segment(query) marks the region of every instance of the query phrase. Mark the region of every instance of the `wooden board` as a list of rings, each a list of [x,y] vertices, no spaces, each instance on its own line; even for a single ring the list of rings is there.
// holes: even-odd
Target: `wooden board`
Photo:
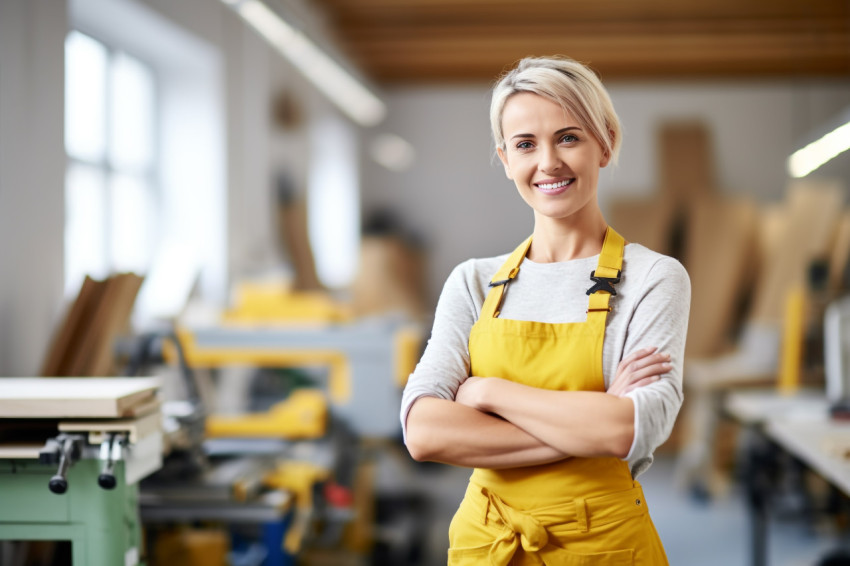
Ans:
[[[830,258],[835,234],[843,212],[844,188],[840,182],[805,180],[794,181],[789,187],[785,203],[785,213],[780,233],[773,235],[776,241],[765,244],[764,249],[770,255],[764,258],[750,317],[755,322],[778,325],[782,323],[785,304],[789,292],[795,288],[807,288],[807,273],[812,260]]]
[[[288,253],[290,262],[294,272],[293,289],[298,290],[314,290],[323,289],[316,273],[315,262],[308,238],[306,205],[303,200],[294,198],[280,203],[278,209],[278,221],[280,237]]]
[[[0,418],[115,418],[122,417],[133,410],[137,405],[150,402],[160,384],[159,378],[0,378]]]
[[[58,425],[59,432],[84,432],[89,434],[90,442],[94,443],[101,442],[100,437],[111,432],[128,432],[129,441],[134,444],[148,435],[161,430],[162,426],[162,415],[158,411],[139,418],[121,419],[87,420],[61,421]]]
[[[848,267],[848,260],[850,260],[850,211],[845,209],[836,231],[835,240],[833,246],[829,264],[829,290],[836,294],[840,294],[847,290],[846,288],[845,273]]]
[[[86,329],[90,326],[94,311],[102,296],[105,288],[105,282],[95,280],[90,277],[86,276],[75,301],[70,307],[64,320],[57,332],[41,371],[41,376],[70,376],[71,367],[80,349],[80,345],[86,334]]]
[[[756,274],[753,268],[757,252],[757,229],[758,209],[754,202],[742,198],[696,197],[689,207],[685,251],[683,262],[691,277],[692,296],[686,355],[690,357],[705,357],[720,354],[727,345],[739,314],[736,310],[746,292],[752,288]]]
[[[717,185],[711,137],[708,127],[704,122],[696,120],[672,121],[662,124],[658,132],[660,183],[661,194],[667,200],[672,200],[677,203],[687,202],[695,197],[712,195]]]
[[[618,198],[610,203],[608,216],[611,221],[611,226],[629,242],[638,243],[654,251],[667,255],[671,254],[673,250],[673,238],[677,212],[675,203],[671,199],[656,197],[638,198]]]
[[[39,459],[40,451],[44,448],[44,444],[13,444],[0,444],[0,459]]]
[[[114,372],[112,348],[114,339],[127,327],[137,294],[142,282],[141,277],[131,273],[112,275],[106,282],[105,287],[76,353],[75,357],[67,375],[106,376]]]

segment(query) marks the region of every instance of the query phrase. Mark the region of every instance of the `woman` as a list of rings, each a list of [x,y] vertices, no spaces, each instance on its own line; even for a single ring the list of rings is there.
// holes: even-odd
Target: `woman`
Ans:
[[[534,233],[510,255],[465,261],[452,272],[441,294],[429,343],[405,390],[401,415],[408,449],[414,458],[474,468],[465,496],[450,526],[449,564],[667,565],[667,561],[636,478],[651,465],[653,450],[668,437],[682,401],[682,363],[690,297],[690,282],[680,263],[634,243],[628,244],[606,224],[597,200],[598,171],[616,159],[621,139],[619,122],[608,95],[593,71],[567,58],[527,58],[497,83],[491,100],[491,124],[497,151],[506,173],[534,214]]]

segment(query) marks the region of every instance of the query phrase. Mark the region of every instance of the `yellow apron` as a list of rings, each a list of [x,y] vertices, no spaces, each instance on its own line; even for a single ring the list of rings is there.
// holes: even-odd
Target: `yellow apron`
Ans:
[[[474,469],[464,498],[450,526],[449,565],[458,566],[490,564],[495,566],[510,565],[622,566],[629,565],[662,566],[669,563],[649,515],[640,484],[632,479],[627,463],[615,457],[584,458],[574,457],[550,464],[501,470]],[[505,287],[515,277],[532,241],[529,236],[511,255],[492,280],[478,321],[472,328],[469,339],[470,375],[484,377],[496,376],[540,388],[571,391],[605,391],[602,354],[609,300],[622,268],[623,238],[609,227],[590,288],[586,321],[577,323],[546,323],[498,318]]]

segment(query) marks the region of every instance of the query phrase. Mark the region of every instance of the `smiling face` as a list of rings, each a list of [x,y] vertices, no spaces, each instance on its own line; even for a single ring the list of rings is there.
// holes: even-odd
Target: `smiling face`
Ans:
[[[534,211],[537,222],[543,217],[555,220],[578,221],[582,215],[599,213],[596,197],[599,169],[607,165],[609,158],[598,141],[568,112],[555,102],[533,93],[523,92],[510,96],[505,105],[501,122],[506,146],[497,150],[508,178],[514,181],[522,198]]]

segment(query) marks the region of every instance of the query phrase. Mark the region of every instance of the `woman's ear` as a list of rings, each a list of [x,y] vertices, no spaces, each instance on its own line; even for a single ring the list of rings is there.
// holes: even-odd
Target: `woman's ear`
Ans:
[[[611,151],[603,147],[603,158],[600,164],[600,168],[604,168],[610,163],[611,155]],[[609,129],[610,148],[613,148],[616,142],[616,135],[613,129]]]
[[[508,162],[505,151],[501,147],[497,148],[497,153],[503,165],[506,175],[508,179],[513,180]]]

